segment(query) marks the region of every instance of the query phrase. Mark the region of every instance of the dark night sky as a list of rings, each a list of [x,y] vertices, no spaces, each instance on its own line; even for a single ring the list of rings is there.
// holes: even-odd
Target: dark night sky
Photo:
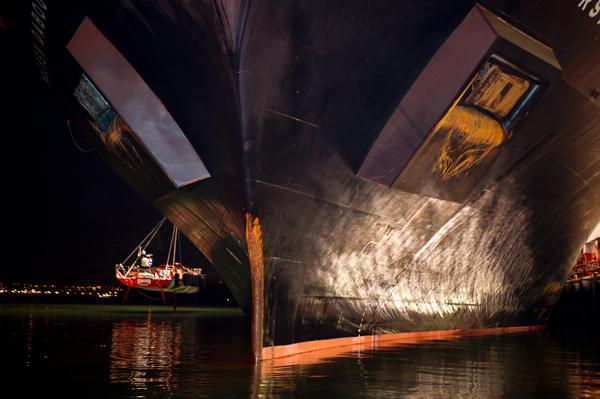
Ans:
[[[148,204],[92,152],[82,153],[71,139],[64,112],[40,78],[35,68],[28,27],[4,2],[0,7],[0,72],[1,124],[3,175],[2,189],[4,216],[3,265],[0,269],[0,281],[113,282],[114,262],[121,261],[162,216]],[[79,140],[82,147],[87,147],[83,140]],[[77,139],[78,133],[73,130],[73,136]]]

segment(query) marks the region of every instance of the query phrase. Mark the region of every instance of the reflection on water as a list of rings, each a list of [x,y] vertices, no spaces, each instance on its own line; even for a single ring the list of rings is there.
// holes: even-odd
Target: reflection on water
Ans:
[[[124,320],[115,322],[112,329],[109,378],[112,383],[129,382],[134,391],[147,391],[151,383],[155,389],[165,390],[168,392],[177,387],[177,375],[173,374],[172,370],[178,368],[181,362],[181,350],[182,344],[181,325],[173,320],[152,320],[152,313],[148,312],[146,320]]]
[[[597,345],[566,346],[550,337],[546,331],[509,336],[481,337],[472,337],[449,341],[438,341],[416,345],[401,345],[394,348],[363,353],[354,353],[309,366],[284,366],[263,374],[259,390],[263,397],[276,397],[293,393],[301,397],[314,397],[323,387],[328,392],[336,392],[348,397],[363,397],[388,398],[396,397],[419,398],[458,398],[473,397],[477,398],[600,397],[600,361]]]
[[[261,398],[371,397],[378,398],[404,397],[413,398],[458,397],[510,398],[565,397],[600,397],[600,347],[596,336],[538,332],[499,336],[489,336],[407,343],[374,351],[356,351],[335,357],[315,357],[301,364],[267,363],[256,369],[249,363],[247,324],[238,312],[206,310],[183,310],[174,315],[165,308],[129,307],[94,305],[90,306],[0,305],[0,357],[12,368],[0,374],[0,381],[19,387],[23,397],[33,394],[96,397],[173,397],[218,398],[248,397]]]

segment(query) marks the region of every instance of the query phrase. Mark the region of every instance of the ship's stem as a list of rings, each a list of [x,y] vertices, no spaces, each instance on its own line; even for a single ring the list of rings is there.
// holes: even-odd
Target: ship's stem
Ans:
[[[258,364],[262,359],[263,334],[264,290],[264,266],[263,257],[262,238],[259,218],[250,213],[246,213],[246,237],[251,277],[252,300],[251,341],[251,348],[253,359]]]

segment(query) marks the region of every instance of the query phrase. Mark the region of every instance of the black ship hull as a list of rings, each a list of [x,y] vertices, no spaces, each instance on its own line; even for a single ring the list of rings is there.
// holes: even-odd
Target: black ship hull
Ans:
[[[415,122],[416,138],[389,135],[404,134],[400,118],[396,130],[389,127],[423,91],[413,89],[427,79],[435,94],[454,84],[464,88],[468,81],[448,82],[424,75],[451,45],[470,18],[485,21],[485,11],[473,11],[474,2],[362,2],[222,1],[173,4],[127,1],[104,6],[83,3],[76,12],[69,4],[33,1],[44,13],[43,48],[36,50],[42,78],[63,95],[71,123],[85,131],[99,154],[188,237],[216,267],[244,311],[257,313],[264,346],[283,345],[309,340],[403,332],[543,324],[557,299],[579,247],[600,220],[600,56],[594,3],[585,10],[569,0],[551,6],[544,2],[485,1],[483,5],[523,34],[534,46],[547,45],[551,57],[520,55],[508,62],[529,66],[543,58],[550,67],[539,71],[541,91],[492,154],[462,174],[446,180],[418,162],[427,162],[431,133]],[[104,79],[99,66],[87,61],[82,20],[98,31],[97,43],[106,43],[109,68],[131,68],[167,110],[201,161],[196,178],[180,182],[160,155],[126,116],[128,111],[113,98],[124,93],[118,75]],[[84,72],[132,129],[122,130],[116,147],[73,94]],[[516,43],[507,34],[509,45],[493,47],[511,57],[517,50],[505,50]],[[432,97],[418,103],[450,112]],[[468,56],[476,44],[462,50]],[[445,68],[451,77],[454,62]],[[443,113],[428,118],[443,120]]]

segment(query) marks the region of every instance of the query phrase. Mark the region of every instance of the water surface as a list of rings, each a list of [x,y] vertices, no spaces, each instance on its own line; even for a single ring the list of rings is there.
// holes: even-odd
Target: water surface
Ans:
[[[0,305],[0,353],[5,371],[0,374],[0,380],[24,395],[103,397],[284,398],[391,398],[400,397],[419,398],[466,397],[487,398],[600,397],[600,347],[598,338],[588,334],[559,334],[548,331],[434,341],[416,345],[401,345],[383,350],[351,353],[306,364],[253,367],[249,362],[249,325],[237,309],[181,308],[173,315],[168,307],[105,305]]]

